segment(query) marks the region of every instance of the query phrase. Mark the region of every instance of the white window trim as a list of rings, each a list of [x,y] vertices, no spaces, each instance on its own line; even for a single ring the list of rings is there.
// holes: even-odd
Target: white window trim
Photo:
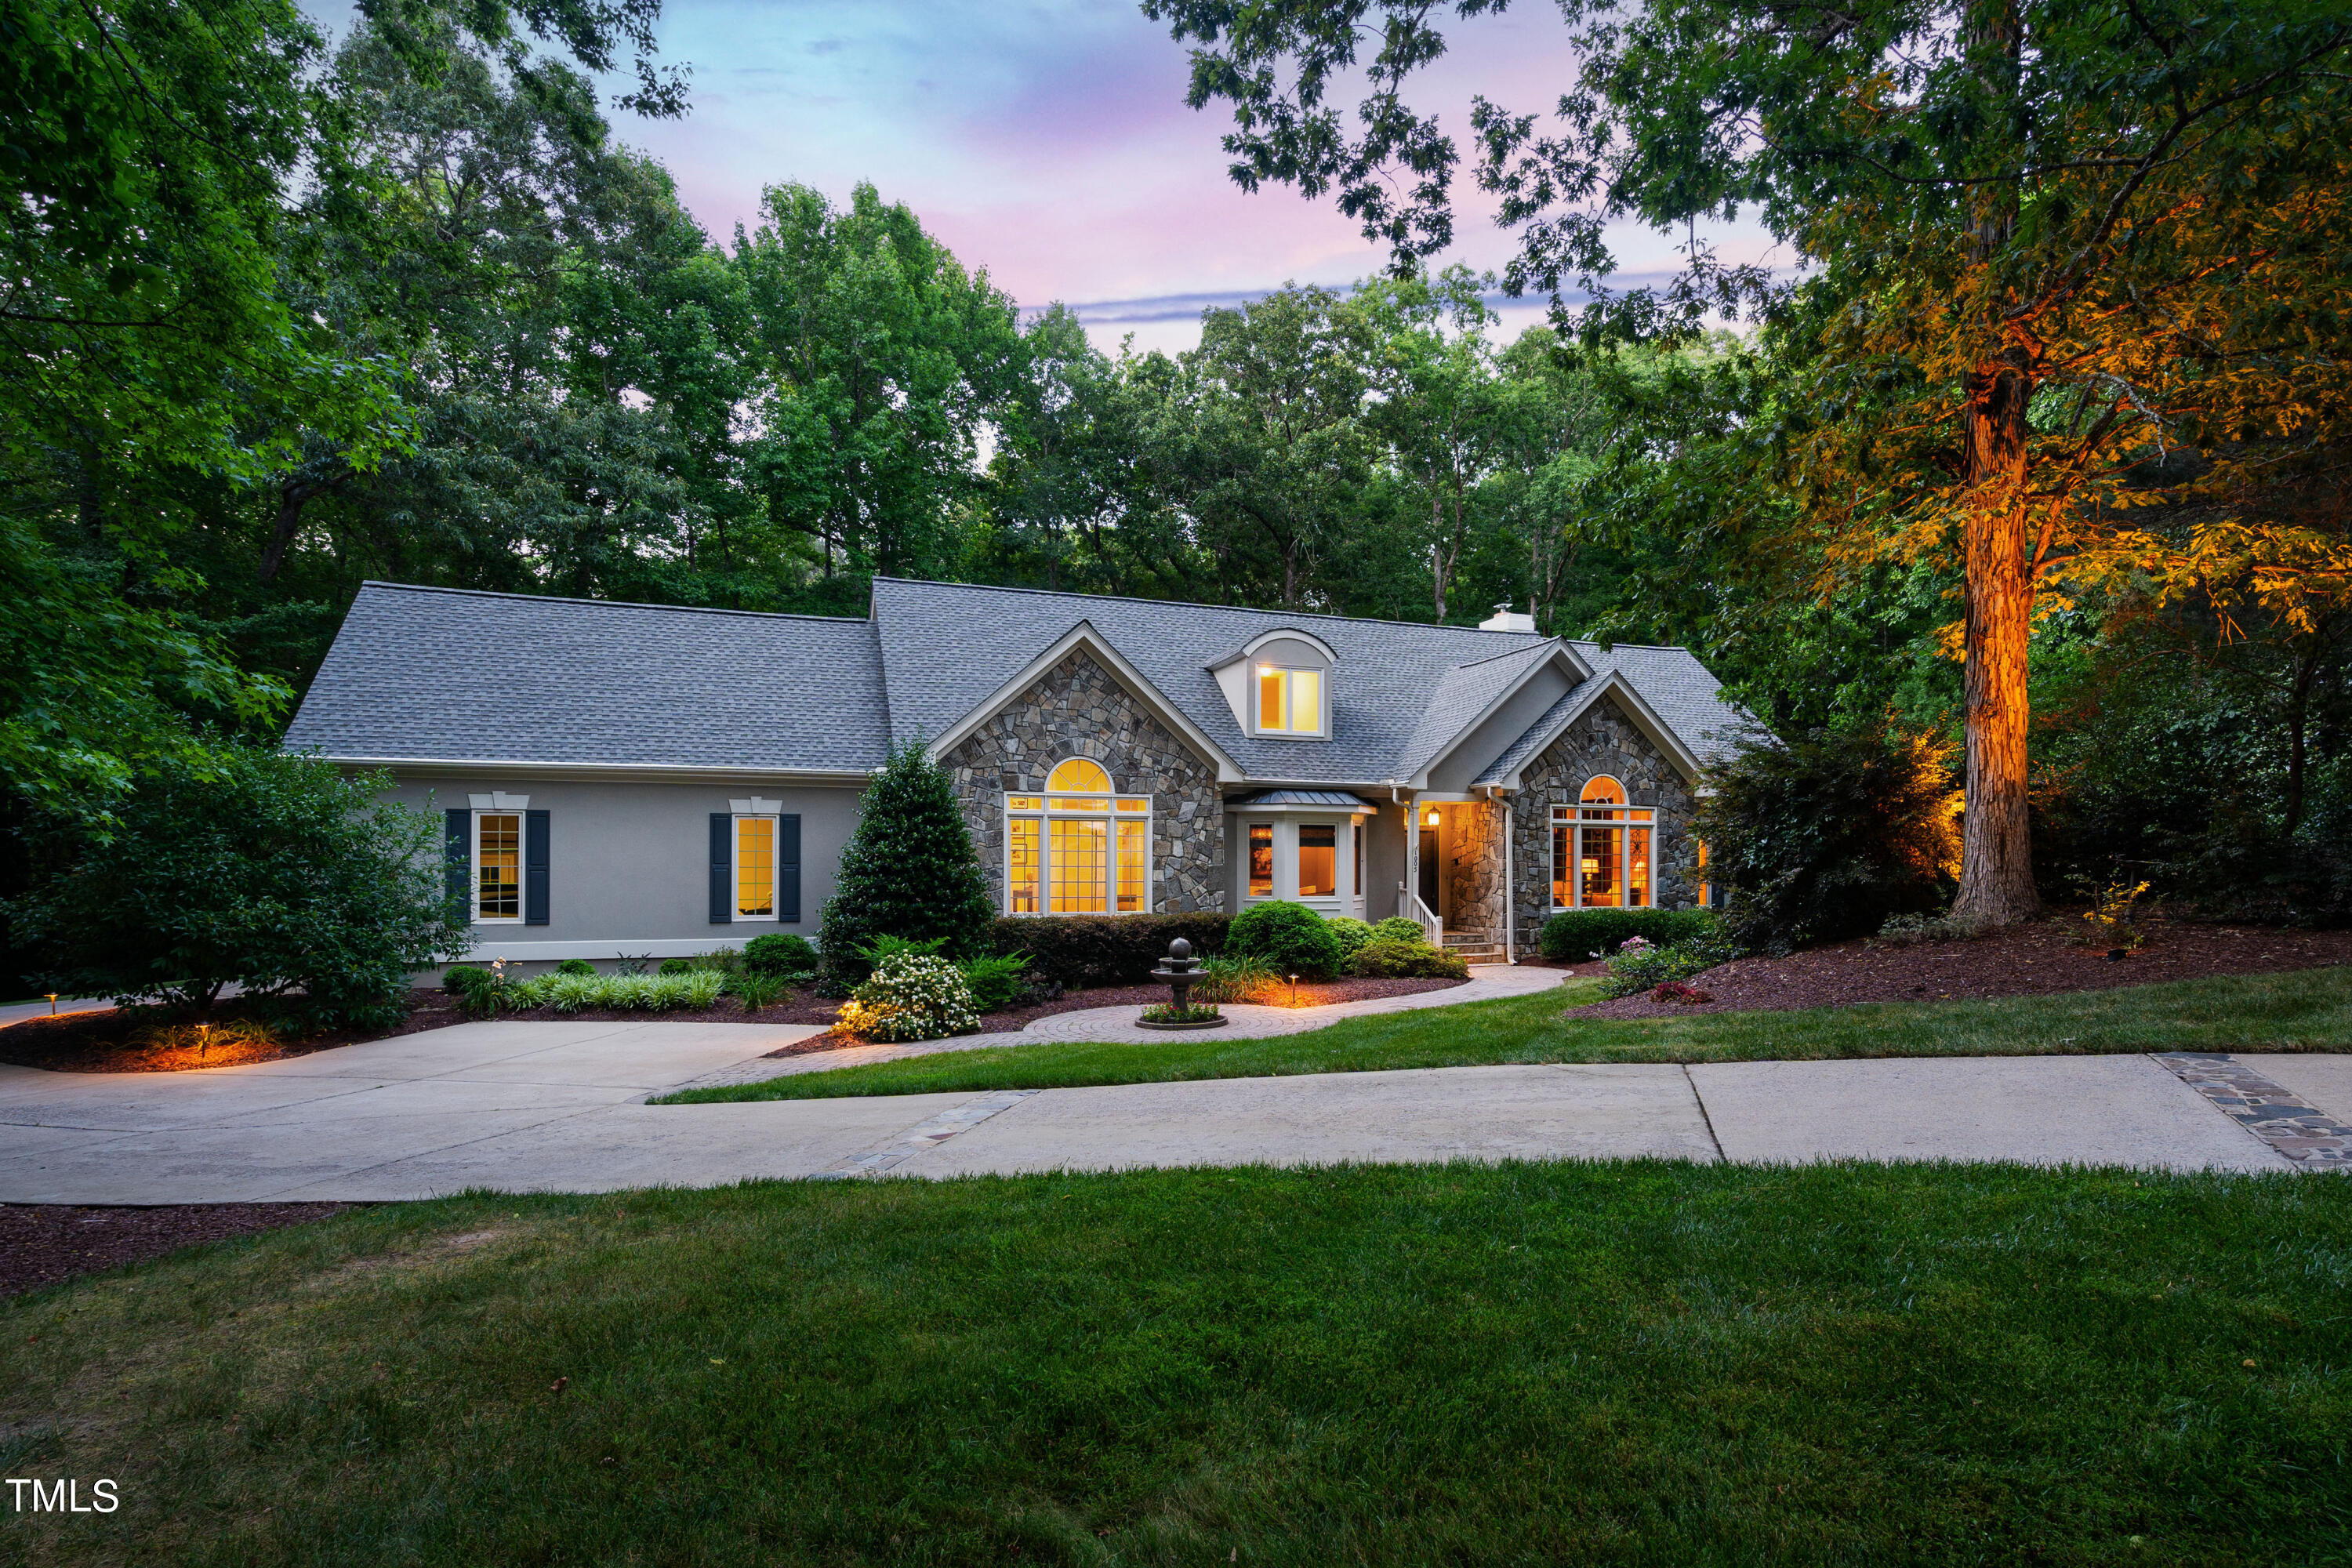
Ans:
[[[527,870],[524,865],[528,827],[526,809],[519,806],[511,809],[479,809],[473,811],[467,871],[467,899],[471,923],[479,926],[520,926],[525,922]],[[478,873],[482,863],[482,831],[487,816],[494,815],[516,819],[517,878],[517,913],[512,916],[492,916],[481,914],[481,889]],[[528,801],[528,796],[505,798]]]
[[[754,810],[739,810],[732,815],[735,826],[730,828],[730,879],[731,923],[777,923],[781,921],[780,908],[774,879],[778,867],[775,858],[780,847],[777,834],[772,832],[771,848],[772,863],[771,912],[764,914],[747,914],[740,912],[741,884],[740,872],[741,837],[740,826],[742,822],[762,820],[777,824],[780,813]],[[782,804],[754,800],[747,802],[730,802],[735,805],[762,805]]]
[[[1331,727],[1331,672],[1328,668],[1311,665],[1279,665],[1252,660],[1247,667],[1247,710],[1252,735],[1266,738],[1307,741],[1328,739]],[[1317,727],[1313,731],[1268,728],[1263,722],[1260,679],[1264,674],[1279,673],[1286,677],[1286,698],[1291,687],[1286,678],[1297,672],[1314,673],[1318,678]]]
[[[1228,820],[1235,825],[1239,876],[1239,901],[1244,907],[1259,902],[1282,901],[1301,903],[1328,916],[1353,914],[1361,917],[1365,891],[1357,882],[1355,858],[1363,840],[1366,818],[1360,816],[1316,816],[1277,807],[1256,818],[1237,811]],[[1300,893],[1298,881],[1299,828],[1311,826],[1335,828],[1334,893],[1310,896]],[[1270,826],[1273,852],[1272,891],[1263,894],[1252,892],[1248,861],[1251,827]]]
[[[1156,912],[1159,875],[1152,850],[1155,811],[1151,795],[1118,790],[1114,780],[1110,788],[1099,791],[1009,790],[999,794],[999,820],[1003,826],[1000,863],[1003,912],[1012,918],[1045,918],[1058,913],[1052,909],[1053,870],[1051,821],[1100,820],[1110,824],[1103,915],[1121,917]],[[1013,821],[1018,818],[1039,821],[1037,910],[1019,912],[1013,909]],[[1118,910],[1118,824],[1141,823],[1144,836],[1144,886],[1140,910]],[[1098,799],[1113,802],[1107,810],[1052,812],[1050,804],[1056,799]],[[1115,803],[1121,798],[1145,800],[1142,811],[1120,811]],[[1009,803],[1013,797],[1039,800],[1039,808],[1014,810]],[[1049,781],[1054,769],[1073,759],[1065,757],[1045,771]]]
[[[1550,862],[1547,898],[1556,898],[1556,891],[1565,881],[1570,900],[1565,904],[1553,901],[1549,907],[1554,913],[1580,908],[1659,908],[1658,869],[1662,825],[1657,809],[1632,805],[1631,794],[1614,775],[1595,775],[1580,787],[1578,800],[1551,804],[1547,854]],[[1629,813],[1640,810],[1650,814],[1645,823],[1628,818],[1592,826],[1613,828],[1622,834],[1619,868],[1622,887],[1630,890],[1634,862],[1630,827],[1649,827],[1645,883],[1651,902],[1641,907],[1620,904],[1587,906],[1581,903],[1580,853],[1580,837],[1584,825],[1580,813],[1588,805]],[[1608,778],[1626,798],[1622,805],[1582,801],[1583,790],[1601,778]],[[1558,829],[1563,826],[1570,829],[1568,852],[1571,874],[1563,879],[1559,875],[1560,836]]]

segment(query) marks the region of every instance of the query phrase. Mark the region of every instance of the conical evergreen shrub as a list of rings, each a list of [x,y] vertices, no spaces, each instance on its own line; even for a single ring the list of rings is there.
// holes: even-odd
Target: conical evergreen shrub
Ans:
[[[862,980],[872,967],[860,951],[882,935],[919,942],[943,938],[945,955],[961,959],[981,953],[994,912],[989,890],[947,770],[930,760],[922,742],[896,746],[862,796],[859,821],[840,861],[835,891],[823,910],[820,945],[829,970],[845,980]]]

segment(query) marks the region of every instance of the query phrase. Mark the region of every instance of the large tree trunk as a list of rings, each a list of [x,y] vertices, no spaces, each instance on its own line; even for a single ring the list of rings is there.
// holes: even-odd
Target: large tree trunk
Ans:
[[[2032,865],[2028,791],[2028,652],[2034,592],[2027,545],[2024,489],[2028,405],[2032,393],[2032,378],[2014,353],[1981,365],[1969,376],[1966,416],[1969,472],[1978,495],[1966,524],[1966,783],[1962,872],[1953,912],[1958,919],[2005,925],[2034,918],[2041,911]]]
[[[272,537],[262,556],[257,574],[259,582],[271,582],[281,568],[285,557],[299,531],[301,515],[307,501],[331,488],[334,481],[319,481],[291,477],[281,486],[281,501]]]

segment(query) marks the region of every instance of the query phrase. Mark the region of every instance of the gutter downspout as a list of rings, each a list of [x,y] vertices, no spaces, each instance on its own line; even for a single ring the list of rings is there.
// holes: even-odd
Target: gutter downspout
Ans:
[[[1403,822],[1405,879],[1398,884],[1395,914],[1399,917],[1404,917],[1407,887],[1417,885],[1417,834],[1413,808],[1403,802],[1400,794],[1401,781],[1391,779],[1386,782],[1391,791],[1392,803],[1400,805]]]
[[[1515,845],[1515,805],[1511,800],[1504,800],[1503,805],[1505,844],[1505,880],[1504,890],[1507,963],[1514,965],[1517,963],[1516,942],[1516,894],[1514,856]],[[1490,803],[1494,798],[1494,786],[1490,786]]]

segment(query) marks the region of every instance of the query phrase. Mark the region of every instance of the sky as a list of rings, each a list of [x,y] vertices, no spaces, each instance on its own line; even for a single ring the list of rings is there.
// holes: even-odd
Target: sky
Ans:
[[[1340,286],[1380,270],[1385,258],[1335,205],[1274,185],[1250,195],[1231,182],[1219,140],[1230,123],[1230,107],[1187,108],[1188,55],[1131,0],[1050,0],[976,5],[937,0],[666,0],[660,29],[662,59],[692,67],[692,112],[674,122],[614,112],[615,134],[671,169],[683,202],[717,240],[756,222],[762,188],[792,181],[844,200],[861,180],[916,211],[929,230],[1026,308],[1066,302],[1107,351],[1130,332],[1139,349],[1191,347],[1204,306],[1239,302],[1292,281]],[[1571,63],[1558,11],[1543,0],[1526,0],[1503,16],[1454,26],[1446,57],[1420,76],[1411,101],[1462,136],[1475,93],[1522,112],[1548,108],[1566,82]],[[1456,245],[1435,261],[1499,270],[1513,245],[1466,174],[1457,176]],[[1619,262],[1627,275],[1672,268],[1674,240],[1635,230],[1617,236]],[[1728,258],[1763,255],[1764,237],[1746,226],[1715,237]],[[1533,301],[1503,307],[1507,332],[1542,318]],[[316,10],[331,26],[347,25],[348,12],[330,0]]]

